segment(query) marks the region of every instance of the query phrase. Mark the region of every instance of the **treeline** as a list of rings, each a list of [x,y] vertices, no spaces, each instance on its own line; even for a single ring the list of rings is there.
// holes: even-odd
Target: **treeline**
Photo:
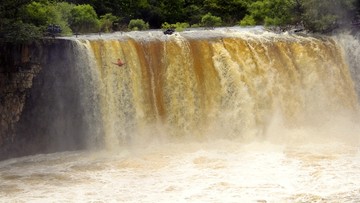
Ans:
[[[339,28],[352,26],[360,20],[360,0],[354,0],[228,0],[1,0],[0,9],[0,40],[11,42],[21,42],[35,40],[45,35],[49,25],[60,25],[62,35],[69,35],[79,33],[102,32],[108,32],[122,30],[172,28],[180,30],[190,27],[201,27],[262,25],[285,30],[296,27],[300,27],[312,32],[327,33]]]

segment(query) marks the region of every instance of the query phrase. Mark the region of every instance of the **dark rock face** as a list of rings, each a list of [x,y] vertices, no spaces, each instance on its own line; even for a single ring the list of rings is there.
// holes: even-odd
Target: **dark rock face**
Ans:
[[[14,46],[9,45],[3,46],[1,51],[0,82],[0,159],[39,153],[46,153],[59,151],[83,149],[85,145],[84,135],[89,124],[85,121],[83,114],[85,110],[81,103],[81,93],[78,76],[79,73],[73,65],[77,59],[72,41],[64,40],[52,40],[30,45]]]
[[[0,73],[0,93],[1,97],[0,108],[0,143],[1,145],[6,140],[13,140],[14,138],[11,132],[14,131],[14,126],[19,120],[22,112],[24,108],[25,101],[28,90],[32,87],[32,82],[34,78],[40,71],[40,66],[37,64],[28,64],[29,68],[28,70],[11,73]],[[9,132],[11,136],[6,136]]]
[[[25,105],[26,96],[29,92],[29,90],[32,86],[33,78],[39,73],[41,66],[37,63],[33,63],[30,58],[29,51],[29,46],[20,45],[16,46],[6,45],[1,46],[0,63],[0,146],[4,147],[8,143],[14,142],[15,138],[15,124],[19,121]]]

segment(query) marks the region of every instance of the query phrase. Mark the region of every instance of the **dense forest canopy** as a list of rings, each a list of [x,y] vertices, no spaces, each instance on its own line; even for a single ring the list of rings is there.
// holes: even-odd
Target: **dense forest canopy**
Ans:
[[[0,7],[0,40],[8,42],[25,42],[37,39],[49,34],[54,34],[54,29],[48,25],[57,25],[59,29],[55,33],[61,33],[61,35],[69,35],[77,33],[100,32],[107,32],[130,29],[134,30],[167,28],[171,27],[182,30],[188,27],[202,27],[229,26],[239,25],[243,26],[254,25],[262,25],[285,30],[300,27],[312,32],[327,33],[339,28],[348,27],[358,24],[360,17],[360,0],[241,0],[1,0]]]

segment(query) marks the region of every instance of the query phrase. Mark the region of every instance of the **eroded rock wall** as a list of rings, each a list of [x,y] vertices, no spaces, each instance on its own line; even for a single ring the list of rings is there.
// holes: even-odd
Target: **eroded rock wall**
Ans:
[[[37,45],[16,45],[4,44],[1,46],[0,63],[0,146],[1,146],[14,141],[14,130],[15,125],[19,120],[25,104],[26,98],[29,94],[29,90],[32,86],[34,77],[38,74],[41,68],[40,64],[33,61],[32,60],[29,50],[35,47]]]
[[[26,45],[5,45],[1,47],[0,56],[0,160],[6,158],[33,154],[38,153],[45,153],[68,150],[76,150],[84,147],[84,139],[81,139],[87,126],[83,116],[84,109],[81,103],[81,85],[79,85],[79,71],[75,65],[78,54],[73,42],[70,40],[54,39],[56,40],[46,40],[32,44]]]
[[[14,127],[15,123],[19,121],[21,114],[22,113],[28,92],[27,90],[32,87],[32,83],[34,78],[39,72],[42,67],[38,64],[28,64],[29,70],[19,72],[9,73],[0,73],[0,93],[1,97],[0,106],[0,136],[0,145],[2,144],[7,140],[13,140],[13,135]]]

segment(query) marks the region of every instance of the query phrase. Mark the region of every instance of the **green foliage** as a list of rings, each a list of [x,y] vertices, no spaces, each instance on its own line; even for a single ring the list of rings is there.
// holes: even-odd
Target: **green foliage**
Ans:
[[[178,22],[180,21],[184,18],[183,14],[183,10],[185,2],[185,0],[160,0],[158,1],[162,1],[162,3],[160,7],[163,15],[165,19],[167,19],[171,22]]]
[[[116,31],[122,26],[134,30],[143,30],[151,28],[169,27],[181,31],[192,25],[191,27],[197,27],[201,26],[212,27],[223,25],[257,25],[274,26],[283,30],[292,26],[303,25],[308,31],[326,33],[340,27],[349,26],[353,21],[360,22],[360,0],[354,0],[229,0],[90,0],[1,0],[0,7],[0,40],[12,42],[22,42],[34,40],[41,38],[44,31],[49,24],[61,25],[62,35],[70,35],[73,31],[82,33],[103,31],[108,33],[115,27]]]
[[[113,24],[114,22],[119,20],[119,17],[115,16],[110,13],[107,13],[107,14],[100,16],[100,23],[101,31],[106,32],[110,32],[112,30]]]
[[[19,0],[15,1],[7,0],[3,0],[0,5],[0,40],[3,41],[13,43],[28,43],[41,38],[42,36],[41,28],[37,26],[32,22],[24,15],[24,11],[27,5],[32,3],[30,0]]]
[[[72,33],[72,31],[70,27],[71,15],[71,11],[75,6],[76,5],[65,2],[59,2],[54,4],[54,8],[58,13],[57,18],[55,18],[52,24],[55,24],[60,25],[60,26],[62,30],[62,35],[71,35]]]
[[[2,26],[2,31],[4,31],[2,37],[3,41],[7,42],[16,43],[25,43],[33,41],[39,39],[42,35],[40,28],[32,24],[27,23],[23,23],[23,22],[19,20],[19,21],[12,22],[10,23],[6,23],[3,28]]]
[[[201,24],[205,27],[216,27],[221,25],[222,23],[222,21],[220,17],[214,16],[210,13],[208,13],[203,16],[202,16],[201,20]]]
[[[163,29],[172,29],[173,28],[172,24],[167,23],[169,22],[164,22],[161,27]]]
[[[72,32],[69,26],[70,12],[75,5],[63,2],[59,3],[50,3],[46,1],[41,2],[33,2],[24,7],[22,11],[22,18],[25,23],[29,23],[33,24],[39,28],[44,31],[48,25],[53,24],[59,25],[62,29],[62,34],[67,35],[71,34]]]
[[[184,11],[186,18],[183,19],[190,24],[196,24],[200,23],[202,14],[203,14],[203,9],[201,5],[191,4],[187,6],[186,6],[184,10]]]
[[[174,24],[170,24],[166,22],[162,24],[162,29],[174,29],[178,32],[184,31],[185,29],[190,27],[190,25],[188,23],[184,22],[182,23],[178,22]]]
[[[23,22],[22,15],[21,11],[23,11],[24,7],[32,1],[28,0],[2,0],[0,4],[0,41],[8,42],[13,43],[24,43],[33,41],[39,39],[42,35],[40,28],[31,23]]]
[[[192,23],[191,28],[197,28],[201,27],[200,24],[193,24]]]
[[[133,19],[129,22],[128,27],[128,29],[135,31],[138,30],[144,30],[149,29],[149,24],[147,23],[145,23],[145,21],[141,19]]]
[[[308,29],[315,32],[328,32],[333,30],[342,25],[346,24],[350,21],[353,20],[356,13],[355,0],[332,0],[328,1],[312,0],[303,0],[302,3],[304,10],[303,16],[304,26]]]
[[[185,22],[179,23],[181,22],[177,22],[175,25],[175,30],[179,32],[186,30],[185,29],[190,27],[191,26],[187,23]]]
[[[245,16],[247,7],[247,4],[249,0],[204,0],[203,3],[207,13],[208,12],[209,12],[216,16],[221,16],[222,20],[228,25],[232,25],[239,21],[240,20]]]
[[[54,15],[54,14],[48,5],[49,4],[46,4],[38,2],[31,2],[31,3],[27,5],[24,9],[23,14],[23,18],[25,22],[28,22],[33,24],[36,26],[46,26],[50,21],[50,17]]]
[[[256,22],[253,16],[251,15],[246,15],[240,22],[239,24],[242,26],[252,26],[256,25]]]
[[[88,0],[84,0],[80,2],[83,3],[89,3],[95,8],[98,14],[103,15],[107,13],[111,13],[116,16],[118,16],[127,20],[138,18],[140,12],[147,8],[149,8],[149,4],[148,0],[94,0],[90,1]]]
[[[267,26],[284,26],[292,23],[292,16],[294,5],[294,0],[257,0],[248,5],[248,10],[249,14],[244,17],[240,23],[242,25],[248,25],[263,24]]]
[[[74,7],[71,11],[70,26],[73,31],[82,33],[97,32],[99,31],[100,23],[100,21],[99,21],[96,13],[92,6],[88,5],[89,4],[86,4],[82,5],[78,5]]]
[[[6,19],[13,20],[19,17],[18,12],[21,9],[26,5],[30,3],[33,0],[1,0],[0,5],[0,18],[2,19],[0,22],[0,24],[5,23]]]

